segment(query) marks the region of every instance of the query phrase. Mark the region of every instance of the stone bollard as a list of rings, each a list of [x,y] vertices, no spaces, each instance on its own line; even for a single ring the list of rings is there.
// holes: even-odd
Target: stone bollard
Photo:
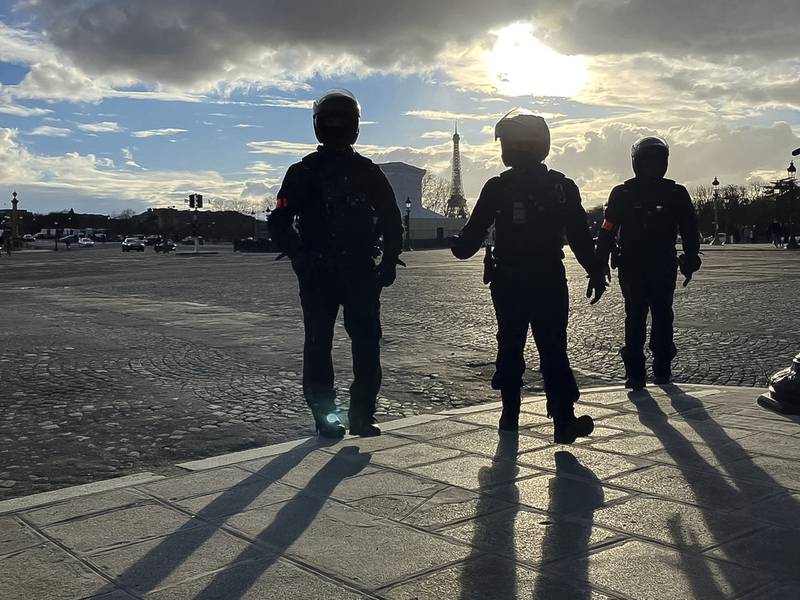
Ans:
[[[794,359],[791,366],[776,373],[770,378],[770,385],[768,393],[762,395],[758,398],[758,402],[761,406],[782,414],[800,414],[800,353]]]

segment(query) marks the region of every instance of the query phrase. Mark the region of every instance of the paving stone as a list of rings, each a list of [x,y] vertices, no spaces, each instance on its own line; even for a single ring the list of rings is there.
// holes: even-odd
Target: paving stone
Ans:
[[[401,520],[419,505],[444,487],[443,484],[393,471],[384,470],[344,480],[330,492],[331,496],[373,515]]]
[[[663,449],[663,444],[657,437],[650,435],[628,435],[616,436],[611,439],[594,441],[594,434],[590,440],[590,445],[592,449],[603,450],[623,454],[638,456]]]
[[[72,600],[93,595],[106,587],[106,581],[79,561],[73,558],[52,543],[44,543],[38,546],[24,550],[0,560],[0,597],[4,600]]]
[[[211,600],[226,600],[235,598],[239,600],[286,599],[321,600],[367,600],[367,596],[305,570],[283,559],[259,561],[244,564],[156,592],[148,596],[148,600],[192,600],[201,597]]]
[[[82,553],[92,553],[115,546],[134,542],[202,525],[179,512],[159,505],[140,505],[107,512],[81,519],[54,525],[45,528],[46,533],[59,541],[69,548]]]
[[[30,522],[40,527],[107,510],[137,503],[148,502],[152,500],[132,489],[120,489],[97,494],[82,496],[39,509],[28,511],[23,513],[24,518]]]
[[[609,597],[588,588],[577,589],[557,579],[548,577],[508,560],[488,555],[484,555],[432,573],[428,575],[386,590],[381,590],[381,595],[393,600],[440,600],[445,599],[478,600],[609,600]]]
[[[287,503],[245,512],[231,518],[227,524],[269,546],[305,560],[326,572],[332,573],[369,588],[381,587],[426,570],[462,559],[470,552],[467,547],[334,503],[308,496],[303,496]]]
[[[757,519],[787,528],[800,529],[800,493],[784,493],[761,501],[743,509],[741,513]]]
[[[321,450],[315,450],[307,454],[290,452],[282,455],[240,463],[240,467],[268,479],[279,479],[283,482],[305,489],[313,480],[318,485],[327,486],[332,482],[338,482],[345,478],[375,472],[376,468],[369,466],[372,454],[360,452],[357,447],[347,446],[332,454]]]
[[[344,448],[354,448],[361,452],[373,452],[377,451],[409,444],[410,440],[406,438],[391,435],[391,433],[383,433],[381,436],[369,438],[355,437],[348,436],[337,442],[321,448],[325,451],[334,454]]]
[[[711,508],[732,509],[747,505],[776,493],[775,489],[726,478],[721,472],[711,469],[693,471],[664,466],[658,466],[610,479],[610,484]]]
[[[438,440],[437,444],[474,453],[486,455],[494,457],[499,451],[508,458],[521,453],[542,448],[548,446],[548,442],[540,438],[522,434],[515,436],[513,441],[503,447],[502,442],[512,436],[505,433],[500,433],[496,430],[483,428],[478,430]]]
[[[163,498],[174,501],[189,497],[202,495],[232,487],[254,478],[252,473],[236,467],[225,467],[196,472],[186,475],[168,478],[142,487],[145,491]]]
[[[639,468],[648,463],[608,453],[596,451],[581,447],[571,446],[568,451],[577,461],[583,470],[576,469],[576,476],[581,476],[582,473],[590,478],[603,480],[616,475]],[[566,451],[567,446],[561,445],[554,445],[542,450],[526,453],[518,459],[520,463],[552,471],[557,471],[557,462],[559,453]]]
[[[523,467],[509,461],[503,460],[494,461],[488,457],[476,456],[466,456],[428,465],[421,466],[408,469],[413,473],[452,485],[472,489],[485,488],[538,473],[534,469]]]
[[[477,428],[478,424],[463,423],[456,420],[438,420],[425,424],[413,426],[392,431],[392,435],[402,436],[417,440],[430,440],[473,430]]]
[[[437,492],[427,499],[402,520],[405,522],[420,528],[436,529],[442,526],[453,522],[475,517],[487,513],[509,508],[510,504],[495,497],[482,495],[458,487],[447,487]]]
[[[800,461],[783,459],[775,457],[760,456],[756,456],[751,459],[745,459],[745,468],[747,472],[753,472],[754,468],[759,470],[755,476],[760,483],[766,483],[771,480],[775,485],[794,490],[800,491]],[[731,471],[741,466],[737,461],[736,466],[732,465],[728,467]]]
[[[773,433],[759,433],[759,434],[748,437],[739,441],[739,445],[746,451],[754,453],[769,455],[790,459],[796,459],[800,460],[800,445],[795,437]],[[800,432],[800,424],[796,428],[796,432]]]
[[[728,464],[746,457],[748,455],[735,441],[723,444],[711,446],[701,443],[684,443],[672,445],[668,448],[646,455],[647,459],[691,469],[706,469]]]
[[[423,464],[456,457],[462,453],[457,450],[451,449],[424,443],[413,443],[406,445],[373,452],[372,457],[372,462],[401,468]]]
[[[501,409],[495,409],[495,410],[473,413],[465,415],[458,415],[457,420],[465,422],[488,426],[496,429],[501,415]],[[543,415],[522,411],[524,412],[520,412],[519,422],[521,428],[549,423],[552,420]]]
[[[549,512],[579,518],[586,518],[587,514],[616,500],[627,497],[628,493],[602,486],[598,482],[586,477],[579,479],[568,476],[544,474],[488,489],[485,493],[507,501]]]
[[[721,546],[707,552],[707,554],[755,569],[769,577],[776,575],[797,579],[800,584],[800,574],[797,569],[800,564],[800,538],[796,529],[789,529],[770,527],[747,536],[722,544]]]
[[[517,508],[511,508],[506,510],[485,515],[453,527],[442,529],[441,533],[477,547],[482,550],[505,556],[513,560],[526,562],[534,565],[573,555],[581,555],[587,552],[590,547],[618,536],[613,532],[582,522],[553,517]]]
[[[36,545],[44,541],[41,537],[23,523],[12,517],[4,517],[0,519],[0,556],[14,552],[24,548]]]
[[[745,600],[786,600],[800,598],[800,584],[772,584],[766,588],[759,590],[753,594],[748,594]]]
[[[594,518],[596,522],[607,527],[679,547],[684,547],[698,550],[744,534],[758,527],[752,521],[736,514],[715,509],[703,509],[656,498],[636,497],[629,500],[594,512]]]
[[[721,563],[694,554],[684,553],[638,541],[629,541],[623,544],[609,547],[580,560],[564,560],[546,573],[560,574],[564,577],[578,581],[585,580],[594,586],[611,591],[622,596],[639,600],[656,600],[715,599],[732,598],[758,585],[760,579],[752,571],[733,565]]]
[[[297,489],[278,482],[272,482],[256,477],[255,480],[237,485],[224,491],[178,501],[175,503],[205,519],[215,520],[241,511],[286,501],[301,493]]]
[[[257,548],[238,538],[212,527],[201,527],[159,538],[129,545],[95,555],[91,559],[91,563],[114,580],[120,586],[141,594],[187,581],[228,566],[242,559],[242,554],[252,560],[272,556],[269,551]]]

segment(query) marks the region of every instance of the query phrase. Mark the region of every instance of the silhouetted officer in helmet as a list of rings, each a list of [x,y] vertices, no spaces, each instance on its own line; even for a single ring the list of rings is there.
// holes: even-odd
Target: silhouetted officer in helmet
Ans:
[[[504,164],[511,168],[485,184],[471,217],[459,236],[454,237],[452,251],[457,258],[466,259],[474,255],[484,242],[489,229],[494,223],[496,240],[487,280],[491,281],[491,293],[498,323],[496,372],[492,380],[492,387],[501,391],[503,408],[499,426],[500,430],[517,431],[520,406],[520,393],[525,365],[523,354],[529,328],[532,332],[538,349],[549,414],[554,420],[554,438],[557,443],[573,443],[578,436],[588,436],[594,427],[590,416],[575,417],[573,405],[580,395],[567,355],[567,331],[569,299],[562,249],[565,235],[577,259],[588,273],[592,273],[595,262],[593,242],[577,186],[562,174],[547,168],[543,163],[550,150],[550,133],[547,125],[541,117],[516,109],[502,118],[496,125],[495,139],[500,139]],[[590,279],[587,296],[594,294],[593,304],[599,300],[605,289],[605,278],[601,275]]]
[[[314,133],[321,144],[317,150],[289,168],[278,195],[277,206],[269,218],[270,233],[279,250],[289,256],[298,279],[305,329],[303,383],[305,397],[312,411],[318,433],[326,437],[342,437],[346,431],[336,412],[333,365],[331,355],[335,323],[339,309],[343,307],[345,328],[351,339],[354,379],[350,389],[349,423],[351,434],[365,436],[380,435],[380,429],[374,425],[374,413],[381,382],[380,347],[380,290],[394,283],[402,239],[402,222],[392,188],[381,170],[371,161],[352,150],[359,133],[360,107],[355,97],[347,90],[330,90],[313,104]]]
[[[626,368],[626,387],[639,390],[646,385],[646,370],[644,349],[648,311],[651,316],[650,348],[652,352],[655,384],[665,384],[671,381],[671,363],[676,354],[673,338],[673,300],[678,268],[685,275],[684,288],[700,266],[700,240],[695,211],[690,196],[685,187],[664,177],[668,167],[669,147],[662,138],[645,136],[632,146],[632,163],[635,177],[612,189],[605,211],[605,218],[597,241],[598,270],[605,271],[616,237],[619,248],[619,280],[625,303],[625,345],[620,352]],[[682,240],[683,254],[677,258],[676,241],[679,232]]]

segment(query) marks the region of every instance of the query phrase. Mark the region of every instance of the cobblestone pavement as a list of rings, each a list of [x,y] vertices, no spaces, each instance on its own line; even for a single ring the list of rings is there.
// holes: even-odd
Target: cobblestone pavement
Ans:
[[[7,600],[210,600],[214,599],[391,600],[780,600],[800,597],[800,419],[767,413],[753,402],[753,389],[680,384],[627,393],[618,386],[586,390],[583,410],[597,419],[594,433],[570,446],[553,444],[543,396],[525,397],[519,434],[496,431],[499,402],[389,422],[381,438],[332,440],[313,438],[183,464],[177,477],[139,475],[0,503],[0,598]]]
[[[198,258],[154,255],[122,255],[117,248],[22,253],[0,259],[0,412],[0,499],[146,470],[169,473],[174,462],[293,439],[310,433],[309,419],[300,392],[302,322],[294,279],[287,261],[275,262],[272,255],[235,255],[227,248],[216,256]],[[411,252],[395,286],[386,292],[383,300],[385,381],[378,412],[383,420],[467,405],[495,398],[487,383],[493,369],[495,323],[487,289],[480,283],[481,259],[458,263],[445,251]],[[800,346],[800,255],[762,247],[707,249],[703,271],[689,288],[677,291],[677,381],[762,386],[768,374],[787,365]],[[573,258],[567,258],[573,304],[569,333],[571,357],[582,385],[617,380],[623,375],[617,353],[622,337],[622,301],[616,285],[598,307],[590,308],[583,295],[585,280]],[[346,390],[349,377],[349,346],[342,325],[338,325],[335,357],[340,389]],[[534,350],[529,344],[528,392],[540,390]]]

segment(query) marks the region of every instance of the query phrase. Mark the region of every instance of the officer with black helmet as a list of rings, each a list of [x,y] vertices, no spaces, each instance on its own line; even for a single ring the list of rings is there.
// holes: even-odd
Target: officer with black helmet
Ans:
[[[381,381],[380,348],[380,290],[394,283],[402,242],[402,221],[391,186],[379,167],[353,150],[359,131],[360,107],[355,97],[348,90],[334,89],[321,96],[313,105],[313,129],[320,144],[317,150],[289,168],[278,195],[277,206],[269,218],[270,233],[279,250],[289,256],[298,279],[305,328],[303,382],[304,396],[312,411],[318,433],[326,437],[342,437],[346,431],[336,412],[333,365],[331,356],[335,322],[341,305],[343,309],[345,328],[352,342],[354,380],[350,388],[349,425],[351,434],[365,436],[380,435],[374,416]]]
[[[617,242],[620,286],[625,300],[625,344],[620,353],[626,368],[626,387],[639,390],[646,385],[646,365],[644,349],[648,311],[651,316],[650,348],[652,352],[654,383],[661,385],[671,381],[671,363],[677,352],[673,339],[673,300],[678,268],[685,277],[684,288],[700,266],[700,239],[695,211],[689,194],[685,187],[665,177],[668,166],[669,148],[667,143],[659,137],[644,137],[633,144],[631,153],[635,177],[612,189],[605,211],[605,218],[597,241],[598,272],[607,271],[610,252]],[[682,239],[683,255],[677,257],[676,246],[678,232]]]
[[[573,443],[577,437],[589,435],[594,427],[590,416],[575,417],[574,406],[580,395],[567,355],[567,331],[569,299],[562,249],[565,235],[578,261],[591,276],[587,296],[599,300],[607,286],[604,275],[594,276],[595,255],[592,238],[577,186],[571,179],[543,164],[550,151],[550,131],[544,119],[520,109],[514,109],[496,124],[495,139],[501,142],[502,160],[509,169],[486,183],[470,218],[460,235],[454,238],[452,252],[460,260],[474,255],[484,243],[490,226],[495,225],[495,246],[490,258],[486,280],[491,281],[491,293],[498,323],[496,372],[491,386],[501,392],[503,409],[499,424],[499,430],[516,431],[518,427],[522,378],[525,368],[524,352],[528,331],[532,329],[539,354],[549,416],[554,419],[554,438],[557,443]]]

